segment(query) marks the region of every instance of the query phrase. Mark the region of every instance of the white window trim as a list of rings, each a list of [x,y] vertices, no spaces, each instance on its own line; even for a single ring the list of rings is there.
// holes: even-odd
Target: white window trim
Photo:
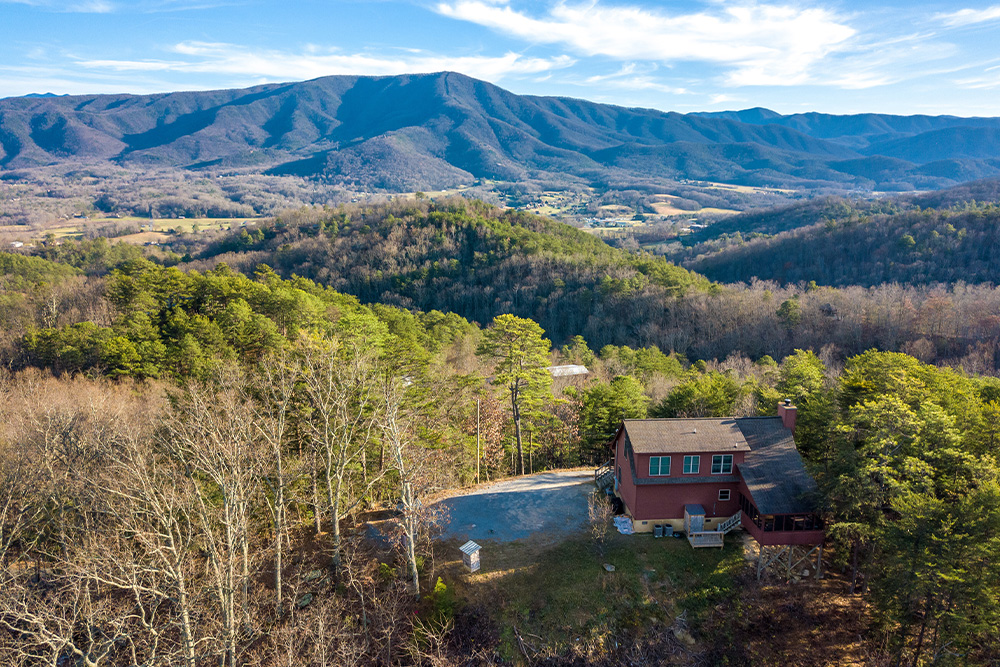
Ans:
[[[718,501],[729,501],[732,497],[730,489],[720,489],[718,496]],[[722,495],[725,493],[727,497],[723,499]]]
[[[700,474],[700,463],[701,455],[685,455],[684,458],[682,470],[682,474],[693,475]],[[688,467],[687,463],[689,459],[697,462],[695,469],[689,472],[687,469]]]
[[[660,462],[658,469],[659,471],[655,476],[652,472],[652,460],[655,456],[650,456],[649,467],[649,477],[663,477],[671,475],[672,465],[671,456],[656,455],[655,458],[659,458]],[[663,459],[667,459],[668,463],[667,465],[668,469],[667,473],[662,473],[662,463]]]
[[[716,475],[732,474],[733,468],[735,463],[733,455],[730,454],[726,455],[713,455],[712,462],[712,470],[711,474]],[[717,457],[720,458],[720,472],[716,473],[714,469],[715,467],[715,463],[714,459]],[[731,457],[729,459],[729,472],[725,471],[725,456]]]

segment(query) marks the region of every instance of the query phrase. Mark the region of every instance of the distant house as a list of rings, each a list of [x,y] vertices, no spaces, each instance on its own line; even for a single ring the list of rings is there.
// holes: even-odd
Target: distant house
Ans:
[[[569,377],[589,374],[590,372],[584,365],[561,365],[559,366],[553,366],[545,367],[553,378],[562,377]]]
[[[625,419],[612,442],[615,457],[598,472],[598,484],[608,485],[620,500],[635,532],[653,532],[655,527],[685,533],[693,546],[722,546],[724,534],[742,526],[762,548],[788,545],[815,546],[823,544],[823,528],[813,503],[816,485],[805,469],[793,439],[796,409],[787,402],[779,406],[778,417],[679,419]]]

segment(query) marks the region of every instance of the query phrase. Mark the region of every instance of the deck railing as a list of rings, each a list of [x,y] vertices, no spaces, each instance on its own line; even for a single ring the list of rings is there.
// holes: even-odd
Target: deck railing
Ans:
[[[723,547],[725,533],[717,531],[703,531],[699,532],[692,532],[688,534],[688,540],[692,547],[696,548],[705,547]]]
[[[613,462],[610,460],[596,469],[595,470],[595,483],[598,488],[602,490],[611,486],[614,481],[614,475]]]
[[[742,515],[742,511],[738,511],[736,513],[717,526],[716,530],[724,534],[729,532],[735,528],[741,525]]]

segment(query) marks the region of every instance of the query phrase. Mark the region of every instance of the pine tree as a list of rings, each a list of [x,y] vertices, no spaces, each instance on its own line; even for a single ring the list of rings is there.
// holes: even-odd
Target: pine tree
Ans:
[[[496,317],[485,332],[477,350],[478,355],[493,361],[495,365],[493,383],[504,388],[511,405],[520,472],[524,475],[525,467],[521,428],[522,414],[536,408],[549,393],[552,380],[548,370],[550,342],[543,337],[544,332],[539,325],[532,320],[505,314]]]

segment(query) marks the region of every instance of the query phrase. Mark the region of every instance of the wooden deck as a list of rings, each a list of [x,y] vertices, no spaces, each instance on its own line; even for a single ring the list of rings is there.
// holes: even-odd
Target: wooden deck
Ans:
[[[689,542],[693,548],[710,547],[714,547],[723,548],[724,540],[725,533],[717,531],[690,532],[687,536]]]

